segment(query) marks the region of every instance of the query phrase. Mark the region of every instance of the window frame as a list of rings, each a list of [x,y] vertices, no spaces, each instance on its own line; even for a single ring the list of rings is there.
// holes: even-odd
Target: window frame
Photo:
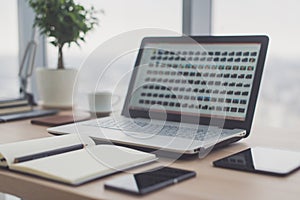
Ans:
[[[30,37],[32,37],[34,14],[33,10],[29,7],[28,2],[23,0],[17,0],[18,18],[18,24],[19,46],[19,67],[23,57],[26,47],[29,42],[32,38]],[[45,36],[40,36],[39,34],[37,38],[38,45],[36,50],[35,63],[35,67],[47,67],[48,65],[47,61],[46,40]],[[29,83],[30,84],[28,87],[28,91],[34,95],[35,99],[36,100],[40,99],[38,97],[36,82],[35,70],[33,70],[33,74]]]
[[[33,26],[34,14],[32,10],[28,5],[27,1],[21,0],[17,0],[18,2],[18,19],[19,39],[19,61],[20,61],[24,53],[26,46],[31,39],[33,29],[32,28]],[[45,36],[38,36],[38,43],[39,43],[35,62],[37,66],[42,67],[47,66],[46,49],[46,43]]]
[[[183,34],[188,35],[196,36],[197,35],[211,35],[212,9],[212,0],[183,0],[183,15],[182,26]]]

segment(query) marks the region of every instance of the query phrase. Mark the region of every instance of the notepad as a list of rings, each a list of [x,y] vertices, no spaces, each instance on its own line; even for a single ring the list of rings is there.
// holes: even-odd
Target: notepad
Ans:
[[[155,161],[158,158],[153,154],[147,153],[140,151],[114,145],[96,145],[90,141],[88,144],[83,143],[79,136],[75,134],[67,135],[32,140],[0,145],[0,166],[11,170],[33,175],[60,182],[73,185],[77,185],[114,173],[151,162]],[[21,159],[26,158],[25,161]]]

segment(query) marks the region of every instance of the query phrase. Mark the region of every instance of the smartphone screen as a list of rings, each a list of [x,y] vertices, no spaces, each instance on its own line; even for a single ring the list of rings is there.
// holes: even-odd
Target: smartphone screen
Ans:
[[[245,171],[259,173],[263,173],[277,175],[286,175],[294,171],[300,167],[300,152],[296,152],[284,150],[275,149],[259,147],[250,148],[240,152],[221,159],[213,162],[213,165],[217,167],[226,168]]]
[[[125,175],[121,177],[114,179],[105,183],[105,188],[118,190],[135,194],[146,194],[150,192],[154,191],[179,182],[196,176],[196,172],[174,168],[168,167],[159,167],[140,173]]]

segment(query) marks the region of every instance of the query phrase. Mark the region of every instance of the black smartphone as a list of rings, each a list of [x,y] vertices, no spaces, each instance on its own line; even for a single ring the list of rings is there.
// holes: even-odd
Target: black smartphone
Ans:
[[[153,169],[140,173],[126,175],[116,178],[105,183],[105,188],[110,189],[126,192],[134,194],[141,195],[149,193],[165,187],[182,181],[196,176],[196,173],[193,171],[184,170],[175,168],[167,167],[158,167]]]
[[[258,173],[281,176],[287,175],[293,172],[298,169],[299,169],[300,165],[300,152],[292,152],[294,151],[276,149],[260,147],[256,147],[254,148],[250,148],[232,155],[226,157],[215,161],[212,164],[216,167],[226,168],[231,169],[251,172]]]

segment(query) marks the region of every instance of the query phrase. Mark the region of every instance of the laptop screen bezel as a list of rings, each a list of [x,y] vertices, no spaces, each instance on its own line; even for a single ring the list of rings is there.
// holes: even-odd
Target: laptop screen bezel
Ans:
[[[133,90],[134,85],[136,78],[139,64],[140,66],[141,59],[145,45],[151,43],[185,43],[189,42],[208,43],[214,43],[212,44],[221,43],[235,44],[252,43],[258,43],[261,45],[256,68],[254,76],[253,84],[250,95],[249,102],[246,114],[245,120],[243,121],[228,119],[221,119],[210,117],[196,117],[198,122],[202,125],[211,125],[211,120],[216,124],[224,124],[222,128],[229,129],[241,129],[246,130],[246,138],[250,132],[254,114],[261,80],[266,57],[267,49],[269,40],[268,36],[262,35],[257,35],[255,36],[202,36],[180,37],[147,37],[143,39],[138,54],[128,89],[127,95],[125,101],[122,112],[123,116],[134,118],[140,117],[141,118],[149,118],[149,112],[144,110],[139,110],[129,109],[129,104]],[[167,121],[173,121],[177,122],[182,121],[182,115],[180,114],[167,113]],[[195,117],[187,115],[184,116],[185,122],[195,122]]]

